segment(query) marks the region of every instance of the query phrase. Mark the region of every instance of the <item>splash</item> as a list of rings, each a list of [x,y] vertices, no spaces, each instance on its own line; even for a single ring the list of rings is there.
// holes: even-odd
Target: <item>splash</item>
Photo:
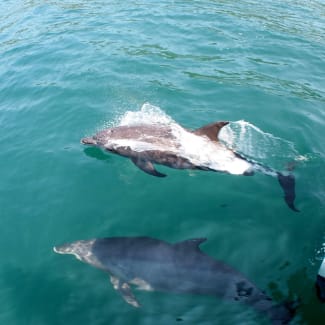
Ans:
[[[274,168],[281,169],[285,168],[289,169],[293,168],[294,161],[295,162],[307,160],[308,158],[299,154],[295,148],[294,144],[292,142],[285,140],[263,131],[255,125],[243,120],[231,122],[227,126],[222,129],[219,135],[219,140],[223,142],[227,147],[257,162],[269,165],[271,164]]]
[[[117,126],[128,126],[148,124],[148,125],[163,124],[168,125],[172,124],[176,124],[176,122],[162,110],[158,107],[150,104],[151,103],[144,103],[139,111],[129,111],[127,112],[117,120]]]

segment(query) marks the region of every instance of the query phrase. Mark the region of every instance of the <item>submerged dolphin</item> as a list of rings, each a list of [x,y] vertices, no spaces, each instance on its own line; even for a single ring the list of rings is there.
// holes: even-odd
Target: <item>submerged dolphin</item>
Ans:
[[[99,132],[93,136],[81,139],[81,143],[88,145],[100,147],[110,152],[114,153],[130,158],[133,163],[145,172],[153,176],[162,177],[167,176],[156,170],[153,163],[159,164],[178,169],[194,169],[216,171],[239,175],[253,175],[255,170],[272,176],[277,177],[285,195],[285,201],[292,210],[299,211],[294,207],[295,193],[295,180],[292,174],[286,176],[270,168],[249,160],[225,146],[225,145],[218,141],[218,136],[220,129],[230,122],[220,121],[202,127],[192,131],[186,129],[175,123],[141,124],[137,125],[112,127]]]
[[[125,301],[135,307],[141,307],[131,290],[131,284],[135,285],[142,290],[153,290],[169,292],[210,295],[241,302],[251,306],[257,311],[267,315],[271,320],[273,324],[287,324],[294,315],[294,309],[288,304],[276,304],[264,293],[240,273],[229,266],[208,256],[200,250],[199,245],[207,239],[202,238],[186,240],[175,244],[170,244],[164,241],[148,237],[115,237],[99,239],[82,240],[54,247],[55,252],[61,254],[73,254],[80,260],[108,272],[114,289],[120,292]]]

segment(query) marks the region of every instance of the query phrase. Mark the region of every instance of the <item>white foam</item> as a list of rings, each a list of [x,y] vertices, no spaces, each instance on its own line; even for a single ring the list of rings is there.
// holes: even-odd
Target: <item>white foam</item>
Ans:
[[[149,124],[147,125],[158,124],[171,124],[176,122],[158,107],[150,104],[151,103],[144,103],[139,111],[128,111],[120,118],[118,122],[118,126],[126,125],[127,126],[138,125]]]
[[[230,122],[228,125],[222,128],[219,134],[219,140],[223,142],[226,146],[247,157],[254,161],[267,165],[272,165],[273,168],[277,170],[282,170],[287,167],[288,162],[308,160],[308,157],[300,155],[292,142],[280,138],[275,136],[270,133],[265,132],[256,126],[244,120],[240,120],[238,121]]]
[[[180,144],[179,153],[191,161],[195,165],[197,165],[215,170],[228,172],[232,174],[242,174],[252,167],[248,162],[236,157],[233,152],[220,143],[214,142],[203,136],[199,136],[187,131],[175,123],[172,129],[175,136]]]

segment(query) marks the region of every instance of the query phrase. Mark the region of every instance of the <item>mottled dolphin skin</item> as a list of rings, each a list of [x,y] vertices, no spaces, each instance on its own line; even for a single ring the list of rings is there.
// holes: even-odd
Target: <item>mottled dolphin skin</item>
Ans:
[[[173,244],[160,240],[148,237],[114,237],[100,239],[82,240],[54,247],[55,252],[61,254],[73,254],[80,260],[109,273],[112,284],[115,290],[119,291],[126,302],[135,307],[141,306],[132,292],[131,285],[135,285],[142,290],[207,295],[211,295],[230,300],[244,303],[251,306],[257,311],[267,315],[273,324],[286,324],[294,317],[294,310],[287,304],[275,304],[270,297],[265,294],[243,275],[229,266],[212,258],[200,250],[199,245],[207,239],[201,238],[191,239]]]
[[[241,155],[228,148],[217,140],[220,129],[230,123],[225,121],[215,122],[192,131],[185,129],[176,123],[170,124],[152,124],[126,125],[109,128],[99,132],[91,137],[82,138],[81,143],[102,148],[107,151],[118,154],[122,156],[130,158],[133,163],[145,172],[151,175],[159,177],[165,177],[166,175],[156,170],[153,164],[159,164],[178,169],[197,169],[201,170],[222,172],[232,174],[249,176],[254,174],[255,171],[277,177],[284,192],[285,201],[292,210],[299,211],[294,207],[295,193],[295,182],[293,174],[287,176],[266,166],[250,161]]]

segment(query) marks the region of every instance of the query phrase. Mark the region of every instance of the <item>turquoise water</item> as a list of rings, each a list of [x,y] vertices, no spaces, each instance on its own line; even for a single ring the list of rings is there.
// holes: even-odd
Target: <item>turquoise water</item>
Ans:
[[[323,1],[211,1],[36,1],[16,1],[0,2],[0,170],[1,175],[0,198],[1,231],[0,324],[172,324],[181,319],[184,324],[263,324],[267,322],[249,308],[213,298],[154,292],[134,292],[143,307],[135,309],[126,304],[113,289],[106,274],[78,261],[71,256],[58,256],[51,250],[54,245],[69,241],[98,237],[147,235],[171,242],[198,237],[209,238],[200,248],[210,255],[238,269],[276,300],[300,298],[302,302],[293,324],[320,324],[325,322],[325,308],[315,297],[314,282],[325,248],[324,201],[325,197],[324,136],[325,7]],[[196,128],[216,120],[248,122],[247,132],[239,131],[231,140],[250,156],[274,168],[285,168],[285,164],[295,161],[296,203],[301,213],[292,212],[283,202],[281,189],[275,179],[259,174],[252,178],[199,171],[181,171],[158,166],[168,177],[160,179],[144,174],[127,159],[82,146],[79,139],[118,121],[131,111],[139,111],[145,102],[157,106],[163,113],[187,128]]]

